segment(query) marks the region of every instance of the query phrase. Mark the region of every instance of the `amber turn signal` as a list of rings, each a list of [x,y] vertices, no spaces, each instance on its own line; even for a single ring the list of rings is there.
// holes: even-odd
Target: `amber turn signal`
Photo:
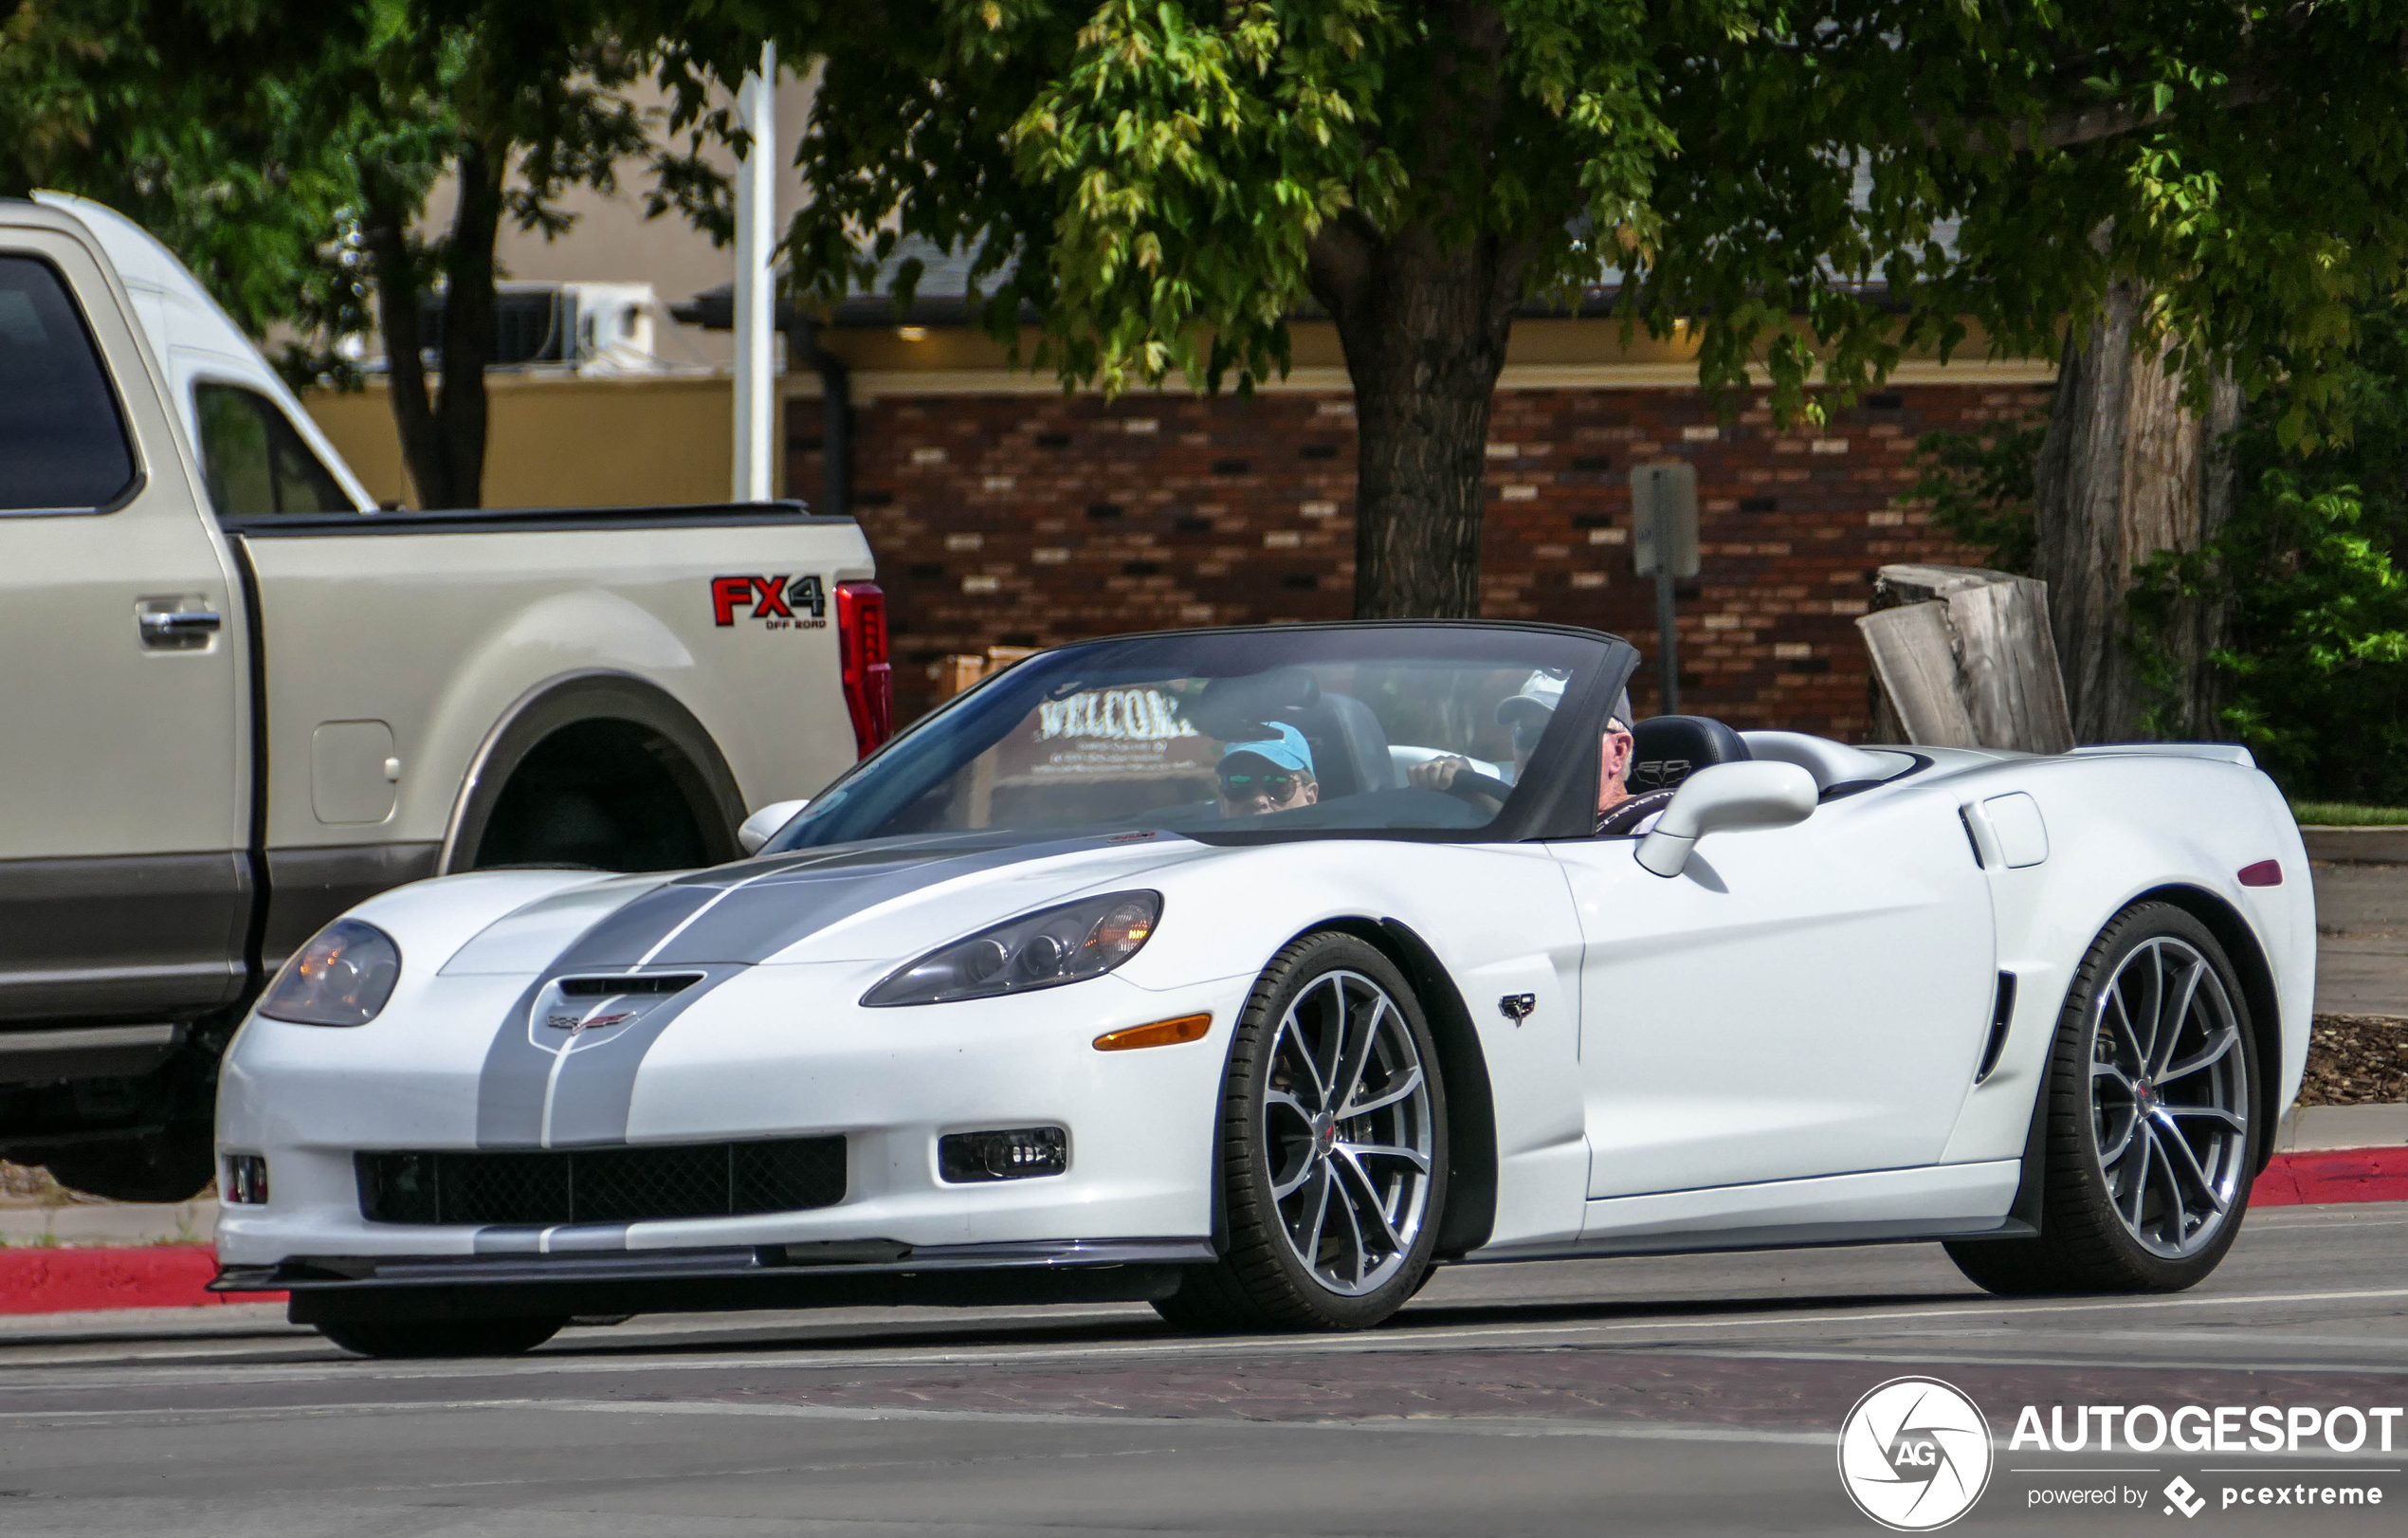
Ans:
[[[1093,1044],[1097,1051],[1111,1052],[1185,1043],[1201,1039],[1208,1032],[1213,1017],[1207,1012],[1108,1033],[1096,1038]]]

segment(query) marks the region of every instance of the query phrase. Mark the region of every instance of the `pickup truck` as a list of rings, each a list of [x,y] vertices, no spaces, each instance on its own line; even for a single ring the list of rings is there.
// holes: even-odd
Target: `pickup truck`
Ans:
[[[792,504],[602,509],[379,512],[260,356],[163,246],[99,206],[48,196],[0,202],[0,645],[11,660],[0,677],[0,1158],[46,1165],[63,1184],[118,1199],[181,1200],[211,1180],[210,1119],[216,1061],[247,1003],[291,952],[336,914],[382,888],[444,872],[529,864],[643,871],[734,858],[748,809],[805,797],[882,742],[892,725],[884,602],[861,530]]]

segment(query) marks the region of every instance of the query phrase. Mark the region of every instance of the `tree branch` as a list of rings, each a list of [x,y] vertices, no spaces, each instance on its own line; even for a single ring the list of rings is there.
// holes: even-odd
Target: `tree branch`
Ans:
[[[1975,155],[2001,151],[2011,155],[2028,155],[2038,149],[2066,149],[2116,137],[2168,120],[2177,115],[2173,109],[2142,111],[2125,102],[2113,102],[2065,108],[2043,119],[2036,131],[2029,120],[1963,125],[1963,144]],[[2253,72],[2235,78],[2215,103],[2220,111],[2258,104],[2271,93],[2265,77]],[[1946,139],[1939,126],[1926,121],[1925,137],[1937,146]]]

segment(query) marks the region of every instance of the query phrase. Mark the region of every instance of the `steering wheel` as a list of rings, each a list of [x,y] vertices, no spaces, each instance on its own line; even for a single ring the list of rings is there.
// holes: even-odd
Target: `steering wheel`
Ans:
[[[1488,800],[1500,807],[1512,792],[1512,786],[1504,780],[1466,766],[1456,770],[1443,789],[1445,793],[1469,800]]]

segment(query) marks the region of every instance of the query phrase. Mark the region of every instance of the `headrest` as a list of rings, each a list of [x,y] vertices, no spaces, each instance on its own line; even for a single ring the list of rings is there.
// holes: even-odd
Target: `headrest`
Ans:
[[[1316,677],[1302,668],[1286,667],[1254,674],[1212,679],[1200,695],[1182,705],[1181,715],[1204,733],[1229,742],[1271,736],[1270,723],[1294,720],[1321,698]]]
[[[1750,760],[1751,753],[1737,732],[1716,719],[1693,716],[1658,716],[1637,723],[1633,729],[1634,746],[1626,786],[1633,795],[1680,785],[1695,769],[1714,764]]]

